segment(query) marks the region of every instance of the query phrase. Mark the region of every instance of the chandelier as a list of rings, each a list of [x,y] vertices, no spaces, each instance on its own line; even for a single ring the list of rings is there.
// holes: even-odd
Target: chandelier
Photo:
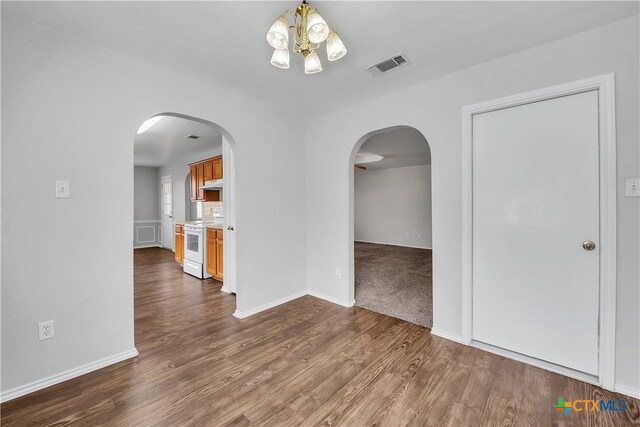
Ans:
[[[289,48],[289,29],[293,29],[293,42],[292,47],[295,52],[304,55],[304,68],[305,74],[312,74],[322,71],[322,66],[316,51],[322,42],[326,41],[327,55],[329,61],[334,61],[343,57],[348,52],[335,30],[329,28],[326,22],[319,14],[317,9],[311,7],[305,0],[302,4],[298,5],[295,11],[287,10],[283,15],[279,16],[268,32],[266,37],[269,44],[275,49],[271,59],[271,64],[279,68],[288,69],[290,65]],[[289,23],[288,17],[292,18],[293,24]]]

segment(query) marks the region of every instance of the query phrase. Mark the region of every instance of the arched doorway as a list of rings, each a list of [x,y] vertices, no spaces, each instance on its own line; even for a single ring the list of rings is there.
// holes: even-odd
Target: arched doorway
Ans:
[[[358,140],[353,149],[350,159],[350,258],[352,275],[349,279],[351,295],[357,306],[429,327],[433,325],[433,310],[431,190],[431,150],[425,137],[417,129],[407,126],[395,126],[370,132]]]
[[[202,276],[197,278],[204,279],[212,276],[206,266],[207,241],[206,225],[215,226],[218,231],[217,273],[213,277],[222,282],[222,290],[229,293],[236,293],[235,266],[236,254],[235,217],[236,207],[235,164],[236,144],[233,138],[222,126],[210,121],[182,114],[167,112],[154,115],[143,122],[134,139],[134,168],[142,167],[155,168],[160,186],[156,203],[159,219],[162,239],[156,245],[175,252],[176,261],[181,262],[181,250],[185,260],[186,238],[177,230],[185,230],[187,225],[200,225],[202,229],[199,245],[195,245],[201,256]],[[191,180],[192,165],[204,162],[203,170],[210,164],[213,169],[213,158],[220,168],[218,176],[208,178],[208,184]],[[155,190],[151,187],[145,192],[152,195]],[[216,197],[200,197],[205,193]],[[214,186],[204,191],[203,186]],[[134,191],[135,200],[139,191]],[[152,206],[154,198],[150,197]]]

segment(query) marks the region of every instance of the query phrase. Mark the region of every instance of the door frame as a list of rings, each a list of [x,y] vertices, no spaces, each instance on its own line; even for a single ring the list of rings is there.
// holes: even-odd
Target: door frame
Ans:
[[[173,250],[175,253],[175,238],[174,234],[175,230],[175,221],[174,217],[175,211],[175,203],[173,179],[172,175],[168,175],[160,177],[160,215],[162,235],[162,248],[167,249]],[[165,180],[170,181],[171,185],[171,200],[172,204],[171,209],[172,209],[171,218],[171,230],[172,232],[165,236],[165,227],[164,202],[164,198],[163,185]],[[171,242],[171,246],[166,246],[166,242]]]
[[[237,295],[237,260],[236,256],[237,248],[237,232],[236,228],[237,196],[236,167],[235,159],[236,151],[232,146],[224,135],[222,145],[224,187],[223,192],[224,201],[223,206],[223,274],[224,276],[221,291],[228,293],[233,293]]]
[[[614,390],[616,316],[616,150],[614,73],[610,73],[537,90],[462,107],[462,309],[462,339],[464,344],[473,346],[571,377],[599,385],[610,390]],[[472,247],[473,219],[472,204],[473,176],[473,148],[472,127],[474,115],[580,93],[598,89],[599,123],[599,196],[600,233],[599,240],[600,251],[599,302],[599,363],[598,376],[596,377],[565,367],[474,341],[472,337],[473,318],[472,313],[473,288],[472,283],[472,263],[473,251]]]

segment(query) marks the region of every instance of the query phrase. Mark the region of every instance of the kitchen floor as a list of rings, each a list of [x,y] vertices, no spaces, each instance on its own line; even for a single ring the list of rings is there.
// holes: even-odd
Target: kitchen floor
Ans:
[[[423,249],[359,242],[355,242],[355,300],[357,306],[423,326],[431,328],[433,323],[432,280],[432,251],[428,249]]]
[[[0,421],[3,427],[33,425],[149,426],[154,425],[246,426],[258,425],[283,426],[341,425],[346,426],[466,426],[527,425],[540,426],[627,425],[640,423],[639,401],[589,384],[431,335],[429,329],[357,307],[346,308],[308,295],[242,320],[233,317],[236,298],[220,291],[219,283],[184,275],[172,252],[157,248],[135,250],[135,338],[139,356],[2,404]],[[564,415],[553,408],[559,396],[626,400],[625,412],[603,411]]]

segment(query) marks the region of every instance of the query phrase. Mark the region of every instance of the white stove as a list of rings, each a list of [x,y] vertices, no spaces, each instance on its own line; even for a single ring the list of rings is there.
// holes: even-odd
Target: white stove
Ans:
[[[203,279],[212,277],[206,270],[206,259],[205,230],[203,224],[185,224],[184,229],[184,250],[183,271],[196,277]]]

